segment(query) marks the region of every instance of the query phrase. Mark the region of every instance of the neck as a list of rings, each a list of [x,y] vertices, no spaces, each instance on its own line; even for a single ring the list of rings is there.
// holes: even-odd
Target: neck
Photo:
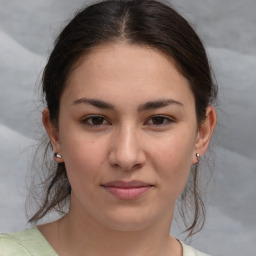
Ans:
[[[175,239],[169,236],[169,232],[171,223],[171,216],[165,216],[156,222],[144,228],[133,231],[125,231],[115,230],[102,226],[91,217],[83,215],[84,216],[79,215],[76,211],[71,208],[70,212],[59,221],[59,240],[60,255],[90,255],[99,256],[97,255],[114,256],[119,255],[126,256],[130,255],[137,256],[148,255],[146,256],[161,255],[182,255],[181,251],[181,247]]]

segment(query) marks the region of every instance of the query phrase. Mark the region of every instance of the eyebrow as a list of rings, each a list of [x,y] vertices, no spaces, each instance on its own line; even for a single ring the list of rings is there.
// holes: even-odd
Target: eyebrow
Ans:
[[[184,106],[183,103],[180,102],[173,99],[158,99],[160,100],[150,101],[140,105],[138,108],[138,112],[165,107],[169,105],[173,105]],[[82,98],[80,99],[78,99],[73,102],[73,105],[76,105],[82,103],[89,104],[98,108],[104,109],[113,110],[115,109],[114,105],[111,104],[98,99],[94,99]]]
[[[148,110],[153,109],[155,109],[165,107],[172,104],[180,106],[185,106],[182,103],[173,99],[158,99],[160,100],[150,101],[145,103],[139,106],[138,109],[139,112]]]
[[[80,98],[82,99],[78,99],[73,102],[73,105],[76,105],[82,103],[89,104],[96,107],[103,109],[115,110],[114,109],[114,105],[111,104],[103,101],[102,100],[94,99]]]

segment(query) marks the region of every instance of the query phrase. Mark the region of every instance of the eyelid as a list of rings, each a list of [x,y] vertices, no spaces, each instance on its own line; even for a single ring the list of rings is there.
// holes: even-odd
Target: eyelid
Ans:
[[[153,123],[149,125],[159,126],[158,127],[166,125],[170,125],[168,124],[175,122],[174,118],[172,118],[169,116],[158,114],[159,115],[155,115],[151,116],[148,118],[146,124],[149,120],[153,120],[152,119],[157,117],[161,117],[168,121],[168,123],[166,124],[162,124],[156,125],[158,124],[153,124]]]
[[[88,115],[86,116],[81,119],[81,122],[86,124],[87,126],[94,127],[100,127],[107,124],[102,123],[104,124],[97,125],[91,124],[87,122],[89,120],[94,117],[99,117],[104,119],[103,123],[104,122],[106,121],[109,125],[110,123],[105,116],[101,115]]]
[[[103,115],[91,114],[93,115],[88,115],[82,118],[81,121],[83,123],[87,125],[87,126],[94,127],[102,127],[102,126],[111,124],[105,116]],[[157,127],[161,127],[164,126],[169,125],[174,122],[175,122],[174,118],[173,118],[169,116],[158,114],[154,115],[153,115],[147,118],[147,121],[143,124],[155,126]],[[98,117],[103,119],[103,124],[95,125],[97,124],[91,124],[87,121],[94,117]],[[148,124],[150,120],[151,120],[158,117],[165,119],[163,124],[153,124],[155,123]],[[166,122],[167,120],[167,124]]]

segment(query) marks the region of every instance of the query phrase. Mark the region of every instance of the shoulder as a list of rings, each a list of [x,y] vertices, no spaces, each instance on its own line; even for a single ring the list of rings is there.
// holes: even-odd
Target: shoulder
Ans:
[[[25,256],[30,255],[26,249],[16,240],[8,234],[0,234],[0,256],[7,256],[16,255]]]
[[[10,233],[6,234],[0,234],[0,256],[12,256],[16,255],[23,256],[35,256],[48,255],[55,256],[57,255],[36,227],[34,227],[25,230],[21,232]]]
[[[182,242],[181,242],[183,249],[183,256],[208,256],[210,255],[201,252],[197,250],[192,247],[187,245]]]

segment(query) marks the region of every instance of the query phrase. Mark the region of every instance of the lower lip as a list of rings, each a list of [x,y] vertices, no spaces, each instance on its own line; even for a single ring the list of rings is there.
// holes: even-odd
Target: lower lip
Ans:
[[[116,197],[123,200],[131,200],[136,199],[143,195],[144,194],[153,187],[151,186],[145,186],[141,187],[126,188],[112,187],[104,187],[107,191]]]

